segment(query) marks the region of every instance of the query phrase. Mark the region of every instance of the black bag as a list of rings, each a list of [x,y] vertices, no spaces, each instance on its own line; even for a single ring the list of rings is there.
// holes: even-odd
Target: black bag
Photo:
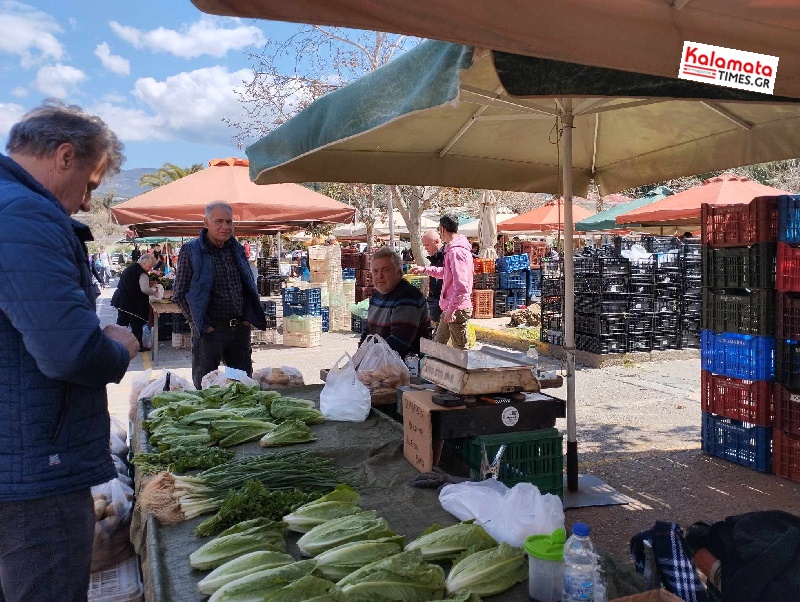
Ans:
[[[116,308],[119,300],[120,290],[118,287],[114,292],[111,298],[110,303],[111,306]]]

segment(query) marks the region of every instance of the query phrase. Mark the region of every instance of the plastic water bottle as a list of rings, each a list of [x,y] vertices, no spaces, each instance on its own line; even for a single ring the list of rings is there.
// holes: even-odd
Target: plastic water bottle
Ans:
[[[596,567],[597,563],[595,550],[590,538],[590,527],[584,523],[574,523],[573,528],[573,535],[566,541],[564,549],[564,584],[562,602],[594,602],[594,585],[596,574]]]
[[[539,358],[538,351],[535,345],[530,345],[526,355],[527,355],[527,357],[537,362],[537,367],[538,365],[538,360]]]

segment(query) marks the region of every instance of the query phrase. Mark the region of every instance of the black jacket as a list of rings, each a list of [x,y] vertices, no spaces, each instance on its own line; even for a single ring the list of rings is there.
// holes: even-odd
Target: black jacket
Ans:
[[[443,280],[438,278],[431,277],[429,280],[429,294],[427,298],[431,320],[438,322],[442,312],[439,306],[439,300],[441,295]],[[428,256],[431,266],[439,267],[443,267],[444,263],[444,245],[434,255]]]

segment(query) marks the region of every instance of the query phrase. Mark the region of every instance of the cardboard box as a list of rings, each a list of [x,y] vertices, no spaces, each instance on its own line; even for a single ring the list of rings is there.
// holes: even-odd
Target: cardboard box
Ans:
[[[662,588],[657,590],[651,590],[638,594],[613,599],[611,602],[683,602],[683,600],[670,592]]]
[[[422,391],[404,391],[402,400],[403,406],[404,442],[403,450],[404,456],[419,472],[430,472],[435,464],[435,460],[432,419],[431,412],[446,412],[462,410],[466,407],[462,406],[454,408],[446,408],[433,403],[432,398],[434,392],[429,390]]]

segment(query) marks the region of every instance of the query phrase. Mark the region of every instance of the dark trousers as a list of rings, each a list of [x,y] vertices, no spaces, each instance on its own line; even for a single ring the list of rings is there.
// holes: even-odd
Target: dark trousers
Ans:
[[[204,376],[219,367],[221,360],[227,366],[245,371],[250,377],[252,373],[251,341],[251,325],[240,325],[231,327],[226,325],[216,325],[214,331],[210,333],[205,333],[200,336],[193,329],[192,344],[192,372],[193,382],[197,390],[201,389],[201,381]]]
[[[17,502],[0,502],[0,602],[86,602],[89,585],[95,522],[92,497],[89,487],[75,492]]]
[[[129,315],[118,309],[117,325],[126,326],[130,326],[131,331],[139,343],[141,348],[142,345],[143,328],[145,324],[145,321],[137,317]]]

